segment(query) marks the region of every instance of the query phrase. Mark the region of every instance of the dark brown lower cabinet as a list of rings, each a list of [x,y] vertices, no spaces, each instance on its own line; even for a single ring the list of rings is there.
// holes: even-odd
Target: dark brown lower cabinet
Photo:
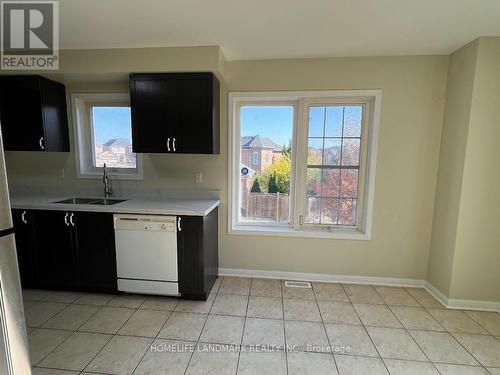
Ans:
[[[94,292],[117,293],[117,281],[115,239],[112,213],[59,211],[47,210],[25,210],[13,209],[13,216],[21,280],[23,287]],[[218,275],[218,212],[217,207],[206,216],[180,216],[177,235],[179,280],[179,291],[184,299],[206,300]]]
[[[15,209],[12,213],[13,222],[15,230],[15,237],[18,260],[21,282],[23,288],[32,288],[37,287],[35,270],[36,264],[36,257],[34,237],[34,227],[32,211]]]
[[[117,292],[116,260],[114,228],[112,213],[76,212],[73,220],[75,225],[78,273],[78,284],[80,290],[99,292]]]
[[[34,210],[33,215],[35,232],[36,254],[36,279],[38,287],[47,289],[66,290],[72,290],[77,288],[77,268],[76,247],[74,243],[75,236],[74,231],[70,223],[71,212],[64,211]]]
[[[58,211],[43,210],[13,210],[13,214],[19,265],[22,285],[28,288],[44,288],[58,290],[74,290],[112,293],[117,291],[116,278],[116,262],[113,220],[113,214],[107,213]]]
[[[177,238],[178,246],[179,288],[182,298],[189,299],[206,300],[218,275],[218,209],[216,208],[205,216],[181,216],[180,227]]]

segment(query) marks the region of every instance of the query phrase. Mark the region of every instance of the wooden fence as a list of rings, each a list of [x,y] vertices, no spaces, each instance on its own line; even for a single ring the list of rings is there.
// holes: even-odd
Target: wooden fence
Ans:
[[[289,195],[277,193],[254,193],[250,192],[245,198],[243,202],[242,213],[243,217],[259,219],[267,219],[279,221],[288,221],[289,217]]]

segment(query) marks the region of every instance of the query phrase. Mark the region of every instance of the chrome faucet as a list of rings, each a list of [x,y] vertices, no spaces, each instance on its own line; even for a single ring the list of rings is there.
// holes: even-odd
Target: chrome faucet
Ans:
[[[103,179],[104,189],[104,193],[106,200],[109,196],[109,195],[113,194],[113,190],[111,186],[109,185],[109,181],[107,171],[106,163],[104,163],[103,168]]]

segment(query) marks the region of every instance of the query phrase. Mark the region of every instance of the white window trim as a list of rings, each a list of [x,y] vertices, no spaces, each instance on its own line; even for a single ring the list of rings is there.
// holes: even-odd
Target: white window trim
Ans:
[[[89,102],[96,103],[102,102],[103,104],[122,103],[128,103],[130,99],[129,93],[73,93],[71,96],[73,111],[73,119],[75,130],[74,134],[76,150],[75,155],[77,178],[82,179],[98,179],[102,178],[102,168],[89,166],[88,159],[89,154],[94,154],[94,150],[90,142],[92,142],[92,128],[86,130],[89,124],[85,117],[85,103]],[[111,178],[117,180],[143,180],[143,173],[142,154],[136,154],[137,162],[137,169],[113,168],[108,168],[108,173]]]
[[[382,90],[336,90],[334,91],[281,91],[259,92],[229,92],[228,99],[228,233],[236,235],[247,235],[341,239],[346,240],[371,240],[378,138],[382,95]],[[367,138],[366,172],[365,179],[364,194],[363,223],[362,228],[340,227],[335,228],[330,232],[320,229],[315,229],[305,226],[299,226],[298,217],[292,210],[302,207],[304,198],[295,193],[292,188],[301,184],[292,183],[290,198],[294,203],[290,211],[291,225],[285,226],[279,224],[271,226],[264,225],[246,225],[238,223],[239,195],[234,193],[240,184],[238,171],[240,158],[240,128],[235,124],[239,124],[239,109],[241,104],[251,103],[255,105],[272,102],[287,104],[295,101],[292,148],[292,156],[295,167],[292,171],[292,178],[300,178],[303,167],[296,162],[298,156],[296,150],[299,150],[299,133],[304,129],[299,129],[297,116],[305,111],[304,105],[305,101],[323,99],[363,100],[371,103],[367,114],[369,123]]]

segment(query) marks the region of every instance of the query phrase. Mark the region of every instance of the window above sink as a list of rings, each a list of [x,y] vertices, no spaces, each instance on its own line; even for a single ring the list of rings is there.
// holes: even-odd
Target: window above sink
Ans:
[[[132,130],[129,97],[129,93],[77,93],[72,95],[73,108],[76,127],[76,151],[77,174],[78,178],[102,179],[103,167],[105,163],[111,179],[132,180],[143,180],[141,154],[132,153]]]

